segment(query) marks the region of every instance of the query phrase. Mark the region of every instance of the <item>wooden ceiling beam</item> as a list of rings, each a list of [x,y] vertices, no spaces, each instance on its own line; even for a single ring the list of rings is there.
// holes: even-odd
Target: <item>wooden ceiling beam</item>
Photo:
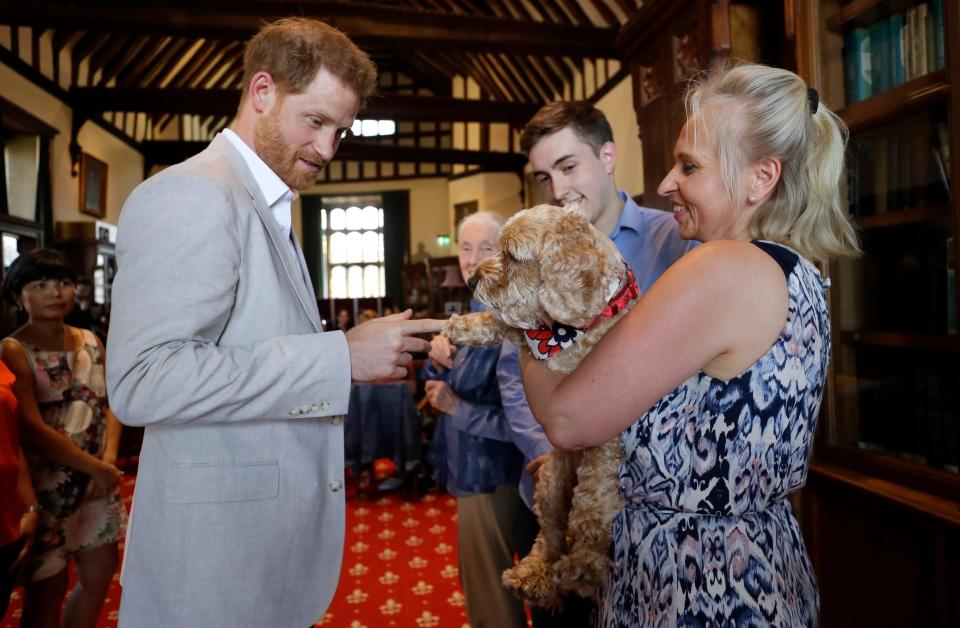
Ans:
[[[354,161],[424,163],[438,163],[476,165],[488,171],[520,171],[527,161],[523,155],[512,153],[477,151],[384,144],[354,140],[341,143],[335,159],[341,161],[350,160]],[[145,141],[140,144],[140,149],[148,163],[166,165],[180,162],[198,153],[207,147],[208,142],[166,141]]]
[[[620,26],[619,19],[609,6],[604,0],[590,0],[592,5],[604,21],[607,26],[616,28]]]
[[[236,42],[232,42],[214,52],[214,53],[197,72],[193,73],[186,87],[193,89],[201,89],[207,81],[239,44]]]
[[[592,22],[578,2],[578,0],[560,0],[560,5],[564,8],[574,24],[577,24],[581,26],[593,26]]]
[[[527,59],[539,74],[548,82],[552,89],[553,93],[557,96],[562,97],[563,91],[564,79],[550,64],[546,63],[545,59],[537,56],[527,56]]]
[[[137,56],[132,63],[126,65],[119,70],[116,76],[116,82],[118,86],[126,87],[137,85],[142,76],[154,66],[160,64],[164,54],[174,42],[173,38],[163,38],[155,42],[148,42],[153,44],[151,47],[145,48],[143,54]]]
[[[141,87],[159,87],[167,80],[178,66],[186,65],[190,60],[203,45],[199,40],[191,40],[184,37],[177,40],[177,45],[169,49],[165,59],[145,75],[140,82]]]
[[[143,50],[151,44],[155,38],[150,36],[140,37],[130,45],[107,60],[103,66],[98,86],[105,86],[124,68],[131,64]]]
[[[485,55],[468,55],[476,66],[483,69],[486,73],[499,87],[501,92],[506,95],[507,99],[514,102],[522,102],[526,99],[519,91],[517,87],[508,80],[497,65],[489,61]]]
[[[125,3],[105,1],[94,4],[75,0],[48,0],[44,2],[14,2],[3,0],[3,23],[97,31],[162,35],[218,37],[243,41],[266,21],[289,15],[307,14],[322,19],[346,32],[357,44],[366,49],[438,49],[526,54],[555,54],[574,57],[593,56],[618,56],[614,44],[617,29],[523,21],[476,15],[469,16],[420,11],[377,3],[321,1],[307,3],[285,0],[268,2],[207,0],[202,11],[183,3],[159,0],[130,9]]]
[[[511,60],[507,55],[490,55],[490,60],[500,65],[503,70],[510,75],[513,83],[520,86],[526,93],[527,97],[523,99],[529,102],[543,102],[544,98],[543,94],[539,90],[539,86],[535,84],[531,77],[519,69]]]
[[[223,45],[222,42],[215,40],[208,40],[193,56],[188,63],[181,67],[174,79],[168,82],[168,85],[179,88],[190,87],[192,82],[196,75],[203,71],[212,56],[216,54]]]
[[[636,0],[615,0],[616,4],[625,15],[626,20],[629,20],[632,15],[637,11],[637,5]]]
[[[536,70],[523,58],[518,58],[514,59],[501,55],[504,61],[512,66],[518,72],[522,74],[530,85],[534,87],[537,93],[537,101],[545,103],[550,102],[553,98],[553,89],[541,74]]]
[[[489,97],[493,97],[499,102],[508,102],[511,100],[510,96],[502,87],[497,80],[470,55],[461,55],[457,56],[451,55],[452,63],[455,68],[459,68],[458,73],[466,77],[472,78]]]
[[[121,111],[161,114],[234,115],[240,96],[238,89],[203,89],[153,88],[149,89],[96,87],[92,88],[73,88],[70,93],[77,106],[88,112]],[[523,123],[535,112],[536,106],[531,104],[481,101],[445,97],[396,94],[384,94],[372,97],[366,108],[361,111],[359,117],[408,121],[446,121]]]
[[[483,55],[475,55],[480,59],[489,67],[501,83],[505,85],[513,95],[515,100],[518,102],[537,103],[538,99],[520,77],[514,76],[513,72],[508,69],[505,64],[492,54],[485,54]]]
[[[88,65],[87,85],[91,84],[95,74],[122,49],[132,40],[133,36],[128,34],[110,35],[99,34],[95,36],[103,37],[106,41],[104,45],[98,47],[96,51],[91,55]]]

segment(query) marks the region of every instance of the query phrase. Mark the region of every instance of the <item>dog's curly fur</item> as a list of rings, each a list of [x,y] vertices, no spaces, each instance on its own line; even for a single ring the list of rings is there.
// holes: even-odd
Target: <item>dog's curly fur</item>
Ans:
[[[502,227],[501,252],[477,265],[475,297],[488,307],[488,312],[451,317],[442,331],[454,344],[485,344],[506,338],[525,346],[521,329],[557,322],[581,328],[589,323],[606,307],[611,288],[621,278],[623,263],[618,249],[608,238],[593,227],[581,213],[544,204],[518,212]],[[504,585],[532,603],[557,609],[566,593],[595,598],[611,565],[608,555],[613,519],[624,504],[618,487],[618,471],[623,456],[619,437],[605,444],[578,452],[554,450],[539,471],[535,510],[541,530],[529,555],[503,574]],[[627,309],[614,316],[600,319],[581,336],[575,344],[547,359],[548,368],[569,374],[614,323],[623,315]]]

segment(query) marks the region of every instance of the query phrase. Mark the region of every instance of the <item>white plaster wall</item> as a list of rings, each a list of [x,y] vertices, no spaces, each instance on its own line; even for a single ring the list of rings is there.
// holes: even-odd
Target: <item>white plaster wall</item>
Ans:
[[[51,142],[50,161],[54,221],[91,221],[96,219],[79,212],[79,178],[71,176],[71,163],[68,150],[73,111],[66,104],[22,76],[7,65],[0,63],[0,84],[3,97],[60,131]],[[81,129],[78,139],[82,149],[108,165],[107,211],[104,220],[116,225],[123,202],[137,184],[142,181],[143,159],[140,153],[93,123],[87,122]]]

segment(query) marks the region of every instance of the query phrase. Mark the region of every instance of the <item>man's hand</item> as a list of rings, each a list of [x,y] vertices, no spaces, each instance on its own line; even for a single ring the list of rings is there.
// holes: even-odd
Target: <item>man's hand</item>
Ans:
[[[445,336],[441,335],[435,335],[430,342],[431,346],[429,357],[436,365],[448,369],[453,368],[453,361],[457,351],[457,347]]]
[[[401,378],[407,375],[406,366],[412,362],[411,352],[429,352],[431,347],[428,341],[411,336],[415,334],[439,332],[443,324],[443,320],[427,319],[409,320],[413,312],[409,308],[403,312],[371,320],[347,331],[346,336],[350,353],[352,379],[359,381],[371,381],[387,378]]]
[[[448,415],[454,414],[460,401],[459,396],[450,389],[446,382],[438,380],[429,380],[425,382],[425,388],[426,398],[434,408]]]

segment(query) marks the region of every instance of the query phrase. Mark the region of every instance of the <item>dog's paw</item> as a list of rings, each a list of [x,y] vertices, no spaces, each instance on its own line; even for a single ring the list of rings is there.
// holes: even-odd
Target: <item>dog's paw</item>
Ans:
[[[499,342],[502,338],[504,327],[488,312],[478,312],[464,315],[454,314],[445,322],[441,331],[453,344],[485,344],[493,342]]]
[[[553,566],[558,579],[558,590],[564,594],[572,594],[586,598],[598,599],[601,588],[611,567],[611,562],[606,555],[583,551],[579,552],[575,551],[559,558]]]
[[[514,567],[504,571],[501,579],[504,586],[525,600],[537,605],[555,609],[560,602],[557,574],[550,565],[535,557],[528,556],[522,560]]]

